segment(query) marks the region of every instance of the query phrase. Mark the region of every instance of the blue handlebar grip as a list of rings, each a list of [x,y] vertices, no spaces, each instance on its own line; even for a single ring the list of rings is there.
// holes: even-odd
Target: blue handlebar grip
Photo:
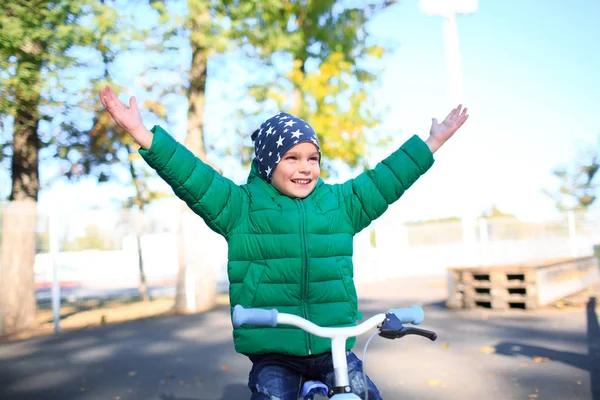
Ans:
[[[276,309],[266,310],[267,309],[252,308],[246,309],[242,306],[238,304],[234,308],[232,319],[233,326],[237,328],[245,324],[260,326],[266,326],[275,327],[277,324],[277,315],[278,313]]]
[[[402,323],[409,323],[414,325],[418,325],[423,322],[424,318],[424,312],[422,308],[418,305],[414,305],[409,308],[390,309],[388,312],[393,313],[400,319]]]

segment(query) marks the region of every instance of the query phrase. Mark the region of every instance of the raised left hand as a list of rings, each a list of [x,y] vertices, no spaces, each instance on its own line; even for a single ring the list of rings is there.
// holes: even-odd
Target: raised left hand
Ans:
[[[463,108],[460,104],[457,108],[453,109],[441,123],[438,123],[437,119],[433,118],[429,138],[425,141],[433,153],[450,138],[464,123],[468,119],[467,108]]]

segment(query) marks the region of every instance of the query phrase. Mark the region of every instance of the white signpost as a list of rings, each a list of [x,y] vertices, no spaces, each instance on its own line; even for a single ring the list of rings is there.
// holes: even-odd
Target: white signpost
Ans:
[[[478,0],[421,0],[419,4],[421,12],[426,15],[435,16],[441,16],[443,19],[443,34],[445,49],[447,75],[449,90],[449,106],[453,108],[460,104],[464,104],[462,67],[456,18],[456,14],[469,14],[477,11],[478,5]],[[463,213],[462,221],[463,225],[463,239],[465,248],[464,250],[469,259],[468,264],[483,264],[487,263],[485,255],[478,255],[476,230],[477,226],[477,217],[474,211],[470,206]]]
[[[456,21],[456,15],[474,13],[478,7],[478,0],[420,0],[420,9],[426,15],[439,16],[443,17],[443,30],[448,78],[450,89],[450,101],[452,107],[462,103],[463,99],[462,86],[462,71],[458,33]]]

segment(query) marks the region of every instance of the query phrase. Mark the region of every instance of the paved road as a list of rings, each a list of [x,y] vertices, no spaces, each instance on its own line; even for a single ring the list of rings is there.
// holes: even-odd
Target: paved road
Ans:
[[[423,327],[438,332],[439,338],[435,343],[416,336],[392,341],[377,337],[371,342],[366,362],[367,371],[377,383],[386,399],[581,399],[600,400],[600,330],[596,308],[583,305],[565,310],[516,311],[466,310],[454,311],[444,308],[445,287],[442,278],[398,279],[378,284],[368,284],[358,287],[364,318],[388,308],[407,306],[416,303],[424,306],[426,317]],[[234,353],[227,307],[203,314],[152,319],[0,345],[0,399],[57,399],[124,400],[133,399],[166,400],[225,400],[249,398],[246,380],[250,365],[246,358]],[[362,337],[354,350],[361,356],[366,337]]]

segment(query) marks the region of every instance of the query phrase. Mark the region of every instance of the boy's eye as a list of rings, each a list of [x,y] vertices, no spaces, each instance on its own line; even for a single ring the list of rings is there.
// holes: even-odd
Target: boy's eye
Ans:
[[[318,157],[311,157],[310,160],[313,161],[318,161]]]
[[[289,156],[287,157],[286,158],[286,159],[290,160],[294,160],[297,158],[294,156]]]

